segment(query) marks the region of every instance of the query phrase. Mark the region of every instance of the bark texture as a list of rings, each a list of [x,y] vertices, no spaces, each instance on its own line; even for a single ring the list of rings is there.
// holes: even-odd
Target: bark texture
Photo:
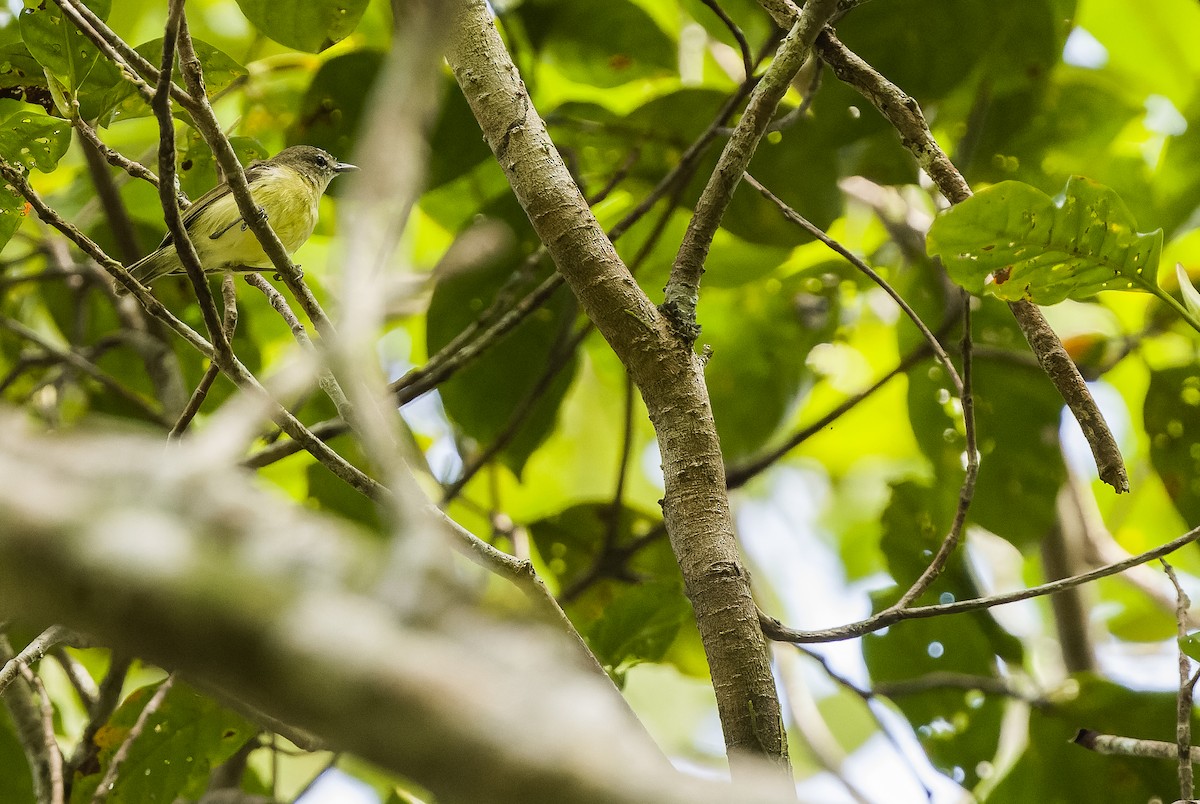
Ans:
[[[786,743],[768,652],[735,541],[722,459],[703,375],[703,361],[675,335],[661,313],[636,283],[591,212],[548,135],[482,0],[468,1],[447,58],[489,144],[534,227],[583,308],[621,360],[641,392],[658,436],[666,489],[663,504],[666,527],[692,603],[710,667],[726,743],[735,774],[739,772],[739,757],[749,754],[765,755],[784,769],[788,766]]]

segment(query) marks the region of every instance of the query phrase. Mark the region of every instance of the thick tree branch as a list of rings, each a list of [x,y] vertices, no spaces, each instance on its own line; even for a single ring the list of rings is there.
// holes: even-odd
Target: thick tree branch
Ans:
[[[0,420],[7,438],[0,471],[0,608],[37,626],[56,620],[125,651],[202,680],[269,715],[319,734],[332,748],[346,750],[428,786],[441,801],[545,804],[783,802],[775,783],[730,787],[682,777],[649,750],[606,681],[580,669],[572,647],[559,635],[531,626],[484,619],[470,607],[447,606],[438,618],[409,622],[371,592],[386,564],[379,540],[248,485],[239,473],[188,454],[189,441],[165,453],[159,439],[123,436],[57,438],[27,435],[13,414]]]
[[[752,93],[746,109],[732,136],[726,145],[696,205],[674,263],[664,294],[663,310],[679,335],[690,345],[699,334],[695,318],[700,278],[714,236],[736,189],[792,80],[808,58],[814,41],[826,22],[836,9],[836,0],[809,0],[775,55],[774,60]]]
[[[727,747],[737,775],[743,767],[738,755],[762,754],[787,767],[786,740],[768,654],[735,542],[721,456],[699,358],[677,338],[667,322],[637,284],[590,211],[549,136],[493,24],[491,13],[483,0],[470,0],[449,54],[450,65],[490,145],[539,236],[587,314],[613,348],[641,391],[659,438],[665,481],[664,516],[709,662]]]

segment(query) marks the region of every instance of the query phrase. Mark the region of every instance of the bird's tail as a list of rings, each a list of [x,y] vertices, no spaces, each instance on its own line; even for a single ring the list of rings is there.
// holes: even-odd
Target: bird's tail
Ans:
[[[178,261],[173,246],[168,245],[155,251],[128,267],[128,271],[143,285],[147,285],[156,279],[172,272],[178,267]],[[117,293],[124,296],[127,292],[123,286],[117,283]]]

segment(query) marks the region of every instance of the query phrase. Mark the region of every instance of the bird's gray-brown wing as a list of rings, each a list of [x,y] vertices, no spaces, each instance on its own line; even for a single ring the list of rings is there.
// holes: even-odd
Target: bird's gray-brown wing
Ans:
[[[183,224],[186,229],[191,230],[194,223],[202,213],[214,203],[232,192],[227,182],[222,182],[199,197],[184,212],[182,219]],[[267,162],[263,160],[256,160],[248,165],[245,169],[245,173],[248,184],[252,184],[266,172]],[[157,248],[161,249],[173,243],[173,239],[169,231]],[[227,229],[239,223],[243,219],[239,217],[228,224]]]

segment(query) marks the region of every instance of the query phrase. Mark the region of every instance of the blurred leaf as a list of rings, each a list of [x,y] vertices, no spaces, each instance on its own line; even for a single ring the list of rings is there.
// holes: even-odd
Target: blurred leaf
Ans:
[[[837,188],[838,171],[837,148],[839,144],[820,138],[814,121],[801,118],[782,132],[771,133],[764,139],[750,163],[749,172],[795,210],[822,229],[828,226],[842,210],[842,192]],[[708,89],[686,88],[651,100],[627,115],[623,125],[639,134],[640,158],[633,173],[656,184],[667,171],[675,167],[682,152],[706,129],[725,100],[726,94]],[[776,206],[748,187],[740,187],[735,194],[721,224],[722,228],[744,240],[760,244],[790,247],[812,239],[802,230],[783,218]],[[681,203],[690,209],[696,203],[719,157],[721,146],[719,142],[709,146],[681,197]]]
[[[1179,650],[1193,660],[1200,661],[1200,632],[1193,632],[1178,640]]]
[[[1016,763],[985,800],[990,804],[1025,804],[1034,800],[1042,804],[1075,804],[1082,801],[1175,801],[1179,790],[1175,762],[1134,757],[1103,755],[1073,744],[1074,735],[1082,728],[1132,738],[1175,741],[1175,693],[1134,691],[1090,675],[1075,676],[1051,704],[1030,710],[1029,741]]]
[[[599,87],[615,87],[634,80],[671,74],[676,68],[676,45],[643,10],[627,0],[575,0],[565,3],[554,0],[533,0],[522,5],[517,11],[542,61],[555,67],[571,80]]]
[[[1144,402],[1144,428],[1150,442],[1150,459],[1177,510],[1187,523],[1200,522],[1200,378],[1192,365],[1152,371]]]
[[[442,102],[438,116],[428,140],[433,146],[427,171],[426,187],[435,188],[463,175],[482,162],[491,158],[491,152],[465,98],[452,77],[446,75],[443,79]]]
[[[206,790],[210,771],[229,757],[258,731],[258,727],[177,682],[167,694],[159,709],[151,714],[143,730],[134,740],[107,800],[113,804],[141,804],[145,802],[170,802],[181,796],[196,798]],[[159,685],[140,688],[130,694],[94,738],[99,750],[99,769],[94,773],[77,779],[72,790],[71,803],[79,804],[90,801],[109,764]]]
[[[940,98],[969,77],[996,39],[998,21],[990,4],[977,0],[943,3],[938,0],[891,0],[885,3],[864,3],[838,23],[838,34],[847,46],[893,82],[922,102]],[[928,42],[939,42],[939,47],[929,47]]]
[[[891,499],[881,518],[883,531],[880,540],[880,547],[887,561],[889,572],[900,590],[907,590],[927,568],[946,536],[953,516],[954,500],[939,490],[912,482],[904,482],[893,485]],[[980,598],[984,595],[967,562],[965,547],[961,546],[949,558],[942,573],[926,593],[918,600],[918,604],[932,604]],[[971,621],[970,625],[954,622],[955,627],[973,628],[987,641],[991,652],[1011,664],[1021,664],[1024,653],[1022,642],[999,625],[987,610],[962,615],[962,619]],[[880,593],[880,599],[887,599],[886,594]]]
[[[0,800],[14,804],[23,804],[35,802],[31,769],[6,707],[0,707]]]
[[[322,51],[345,38],[353,32],[367,7],[369,0],[237,0],[242,12],[259,31],[279,43],[298,50],[315,53]]]
[[[384,57],[382,52],[367,50],[357,50],[328,60],[321,66],[305,93],[295,125],[288,131],[287,144],[308,144],[320,147],[343,159],[349,159],[356,143],[359,124]]]
[[[0,124],[0,156],[9,162],[23,165],[27,168],[34,168],[47,173],[52,172],[69,147],[71,140],[71,125],[63,119],[31,112],[22,112],[12,116]]]
[[[1073,177],[1067,184],[1061,205],[1037,189],[1019,182],[1003,182],[983,190],[937,217],[927,237],[930,254],[940,256],[952,278],[974,294],[986,291],[1006,300],[1027,299],[1038,304],[1053,304],[1068,298],[1085,299],[1102,290],[1157,289],[1156,271],[1162,248],[1162,229],[1146,234],[1138,233],[1131,214],[1113,190],[1081,177]]]
[[[506,446],[498,457],[518,475],[532,451],[547,437],[554,426],[557,410],[571,382],[577,359],[575,355],[566,356],[566,365],[546,387],[538,390],[550,364],[563,358],[560,352],[569,337],[569,324],[575,320],[574,298],[562,291],[479,357],[438,387],[447,415],[469,436],[483,446],[506,433],[519,410],[524,417]],[[552,268],[542,259],[532,272],[525,268],[528,251],[510,246],[476,255],[473,263],[444,274],[436,284],[427,314],[427,342],[431,353],[441,348],[479,317],[502,289],[515,302],[543,280]],[[536,391],[538,397],[529,407],[527,402]]]
[[[20,16],[20,27],[22,38],[31,55],[70,89],[78,88],[99,58],[99,50],[64,15],[58,5],[50,0],[35,3],[34,0],[25,0],[25,7]],[[111,0],[83,0],[84,4],[103,20],[107,18],[111,5]]]

